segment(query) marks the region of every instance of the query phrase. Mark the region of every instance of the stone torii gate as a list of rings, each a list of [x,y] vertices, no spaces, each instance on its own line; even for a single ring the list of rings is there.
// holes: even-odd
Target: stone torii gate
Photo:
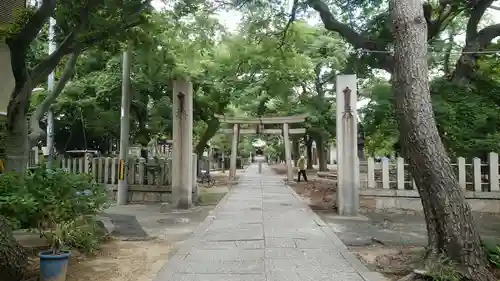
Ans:
[[[226,129],[221,132],[228,134],[233,134],[231,155],[229,179],[234,181],[236,174],[236,165],[238,145],[239,134],[257,134],[261,133],[266,134],[283,134],[285,145],[285,156],[287,168],[287,181],[293,181],[293,170],[291,156],[290,134],[305,134],[305,128],[290,129],[288,124],[296,123],[300,123],[304,122],[308,115],[294,115],[296,116],[274,117],[263,117],[259,118],[243,117],[236,117],[216,116],[221,123],[232,124],[234,129]],[[283,124],[283,129],[265,129],[264,124]],[[240,129],[240,124],[253,124],[257,125],[255,129]]]

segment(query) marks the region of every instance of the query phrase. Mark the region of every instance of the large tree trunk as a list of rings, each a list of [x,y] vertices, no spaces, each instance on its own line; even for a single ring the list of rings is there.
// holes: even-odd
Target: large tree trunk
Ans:
[[[297,167],[297,162],[300,157],[300,138],[293,138],[292,141],[292,156],[294,160],[294,167]]]
[[[426,258],[426,266],[432,266],[441,255],[447,258],[456,264],[457,268],[467,280],[482,281],[491,281],[496,280],[487,269],[487,264],[485,254],[481,247],[479,234],[476,230],[470,207],[465,200],[463,192],[459,186],[445,149],[439,136],[430,99],[427,58],[427,28],[420,0],[391,0],[391,12],[394,24],[395,50],[394,60],[395,64],[393,81],[396,93],[396,108],[398,116],[400,132],[404,155],[410,166],[410,170],[414,177],[421,199],[426,219],[429,240],[428,250]]]
[[[308,137],[306,141],[306,155],[307,169],[313,169],[313,164],[312,160],[313,156],[312,149],[312,138],[310,137]]]
[[[25,54],[16,50],[9,46],[11,50],[11,64],[15,80],[15,86],[8,107],[7,130],[6,171],[14,171],[24,175],[28,161],[29,152],[28,141],[28,130],[27,115],[32,88],[31,78],[26,67],[25,58]]]
[[[195,152],[197,153],[198,157],[202,156],[204,151],[209,140],[216,134],[220,127],[220,123],[218,119],[216,118],[212,118],[206,121],[207,127],[204,133],[203,134],[195,147]]]
[[[24,272],[28,264],[28,258],[26,253],[24,249],[17,241],[13,236],[11,230],[7,224],[2,216],[0,214],[0,280],[17,281],[22,280]]]
[[[206,121],[207,125],[207,127],[204,133],[203,134],[195,147],[195,152],[197,155],[198,159],[201,159],[205,150],[206,146],[208,142],[217,132],[220,127],[220,123],[218,119],[217,118],[213,118]],[[202,169],[201,165],[197,165],[197,175],[201,175],[201,171]],[[210,170],[210,166],[205,169]]]
[[[327,164],[326,153],[325,144],[324,140],[322,136],[315,137],[317,155],[318,159],[318,170],[321,171],[327,171]]]

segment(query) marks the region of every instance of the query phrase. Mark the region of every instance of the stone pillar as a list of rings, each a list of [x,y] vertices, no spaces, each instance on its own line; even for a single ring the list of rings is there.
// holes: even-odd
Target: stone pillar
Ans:
[[[356,75],[338,75],[336,81],[336,87],[337,117],[336,121],[337,127],[336,149],[337,153],[337,179],[338,183],[337,196],[338,211],[340,216],[354,216],[358,215],[359,201],[359,164],[357,146],[357,80]]]
[[[192,86],[191,82],[184,80],[175,80],[173,88],[173,134],[172,169],[172,204],[179,209],[187,209],[191,207],[192,203],[193,173],[194,174],[192,157],[193,147],[193,99]]]
[[[291,182],[293,179],[293,170],[291,158],[291,148],[289,134],[289,124],[284,122],[283,126],[283,130],[285,149],[285,160],[287,168],[287,180]]]
[[[230,167],[229,176],[229,180],[235,180],[236,178],[237,155],[238,149],[239,128],[239,124],[234,124],[233,127],[233,134],[231,152]]]

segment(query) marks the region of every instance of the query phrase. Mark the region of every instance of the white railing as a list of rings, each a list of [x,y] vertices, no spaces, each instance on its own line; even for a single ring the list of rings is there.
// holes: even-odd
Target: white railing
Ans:
[[[171,186],[172,181],[172,158],[147,159],[139,157],[129,157],[125,175],[127,175],[128,185]],[[59,157],[53,162],[56,167],[65,169],[72,173],[86,173],[92,175],[93,179],[98,183],[114,185],[118,183],[119,173],[119,158],[106,157],[92,158],[88,159],[84,157],[78,158],[67,158]],[[43,156],[39,154],[39,150],[35,147],[30,153],[28,166],[33,167],[43,162]],[[197,155],[193,153],[194,169],[194,179],[196,179]]]
[[[415,190],[416,188],[413,178],[404,159],[399,157],[393,160],[387,158],[383,158],[377,163],[375,159],[370,157],[365,161],[360,161],[360,175],[361,187],[370,189],[375,188],[386,189],[409,190]],[[488,154],[488,162],[482,162],[480,158],[474,158],[469,160],[459,156],[452,165],[458,177],[459,184],[464,190],[471,191],[500,191],[499,178],[499,162],[497,153],[492,152]]]

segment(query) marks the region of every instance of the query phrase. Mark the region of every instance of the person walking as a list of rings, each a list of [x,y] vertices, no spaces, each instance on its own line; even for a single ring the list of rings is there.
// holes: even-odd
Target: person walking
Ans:
[[[307,178],[306,171],[305,167],[306,165],[305,157],[303,156],[301,156],[297,162],[298,177],[298,181],[296,182],[300,182],[301,176],[302,175],[304,179],[304,181],[308,182]]]

